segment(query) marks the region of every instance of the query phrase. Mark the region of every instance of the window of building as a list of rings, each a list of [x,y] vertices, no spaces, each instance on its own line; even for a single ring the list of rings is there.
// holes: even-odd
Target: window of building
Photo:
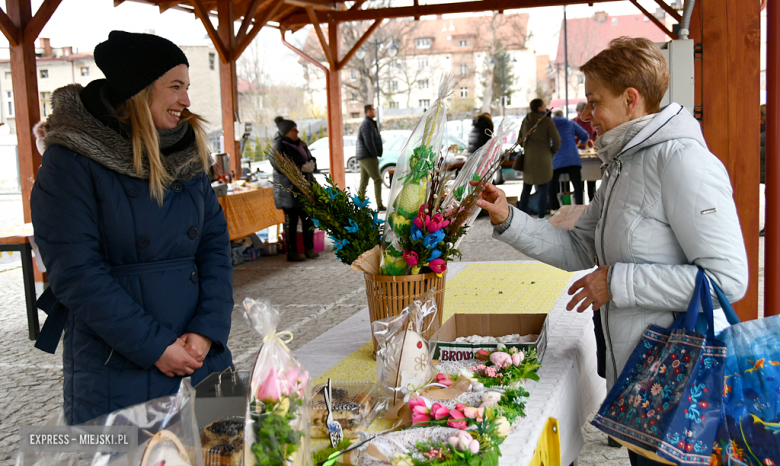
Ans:
[[[40,71],[40,77],[43,78],[47,78],[49,77],[49,73],[48,70],[44,69],[43,69],[41,70]]]
[[[389,102],[390,108],[399,108],[399,102],[395,101],[391,101],[390,104]]]
[[[468,65],[465,64],[461,64],[460,67],[460,75],[467,75],[468,73]]]
[[[214,53],[209,53],[209,69],[211,70],[215,70],[215,64],[216,60],[215,55]]]
[[[41,110],[42,116],[49,116],[51,109],[51,92],[41,92],[40,95],[41,106]]]
[[[511,94],[505,96],[505,105],[507,106],[511,106],[512,104],[511,98]]]
[[[415,44],[417,49],[424,49],[431,48],[433,40],[432,38],[419,38],[421,39],[416,39]]]
[[[86,77],[84,76],[89,76],[90,72],[89,67],[82,67],[80,68],[81,76]]]
[[[14,117],[14,109],[13,92],[11,91],[6,91],[7,101],[7,116],[10,117]]]
[[[356,81],[358,78],[358,70],[354,69],[351,69],[350,72],[350,80],[352,81]]]
[[[428,62],[427,58],[418,58],[418,68],[425,68],[428,66]]]
[[[351,118],[359,118],[360,116],[360,112],[351,112],[350,115]]]
[[[358,94],[355,92],[351,92],[350,95],[350,100],[353,101],[358,101]]]
[[[466,40],[460,40],[458,45],[460,46],[458,47],[467,47],[468,45],[468,41]]]
[[[463,98],[467,98],[468,96],[468,88],[466,87],[461,87],[460,90],[460,97]]]
[[[5,72],[5,79],[7,80],[11,80],[12,78],[12,73],[10,72]]]
[[[421,107],[428,108],[430,105],[430,100],[428,99],[420,99],[419,102],[419,107]]]
[[[398,81],[391,81],[390,84],[390,90],[393,91],[397,91],[398,89]]]
[[[419,89],[428,89],[429,85],[429,83],[428,79],[423,79],[425,80],[420,80],[418,81],[418,85]]]

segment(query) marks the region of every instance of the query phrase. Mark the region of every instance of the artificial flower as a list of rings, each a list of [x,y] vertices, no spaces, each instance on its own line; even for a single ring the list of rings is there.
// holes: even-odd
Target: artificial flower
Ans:
[[[320,224],[318,220],[314,218],[311,218],[312,221],[315,226],[315,227],[320,228]]]
[[[427,225],[427,230],[431,233],[435,232],[445,227],[451,223],[447,220],[444,220],[441,213],[436,213],[430,220]]]
[[[437,259],[441,257],[442,253],[441,251],[437,249],[433,249],[430,254],[430,255],[427,260],[430,261]]]
[[[410,236],[413,241],[417,241],[423,239],[423,232],[413,223],[412,223],[410,231]]]
[[[443,259],[439,258],[431,261],[430,261],[428,265],[434,273],[440,274],[444,272],[447,268],[446,261]]]
[[[484,407],[479,407],[479,408],[464,406],[463,408],[463,412],[466,417],[470,419],[474,419],[478,421],[478,422],[482,422],[484,414]]]
[[[448,418],[450,414],[450,410],[445,406],[439,403],[434,403],[430,411],[431,416],[437,420],[442,420]]]
[[[369,204],[369,200],[367,197],[366,199],[361,201],[360,197],[356,195],[352,195],[352,200],[355,205],[359,207],[365,207]]]
[[[443,240],[445,235],[444,231],[440,230],[433,233],[431,233],[424,237],[423,242],[426,249],[433,249]]]
[[[487,350],[481,349],[476,352],[476,359],[486,360],[489,358],[489,354],[490,354]]]
[[[410,410],[414,410],[415,407],[420,406],[427,407],[427,400],[423,397],[418,397],[414,398],[410,398],[408,402]]]
[[[507,349],[506,345],[502,343],[498,343],[496,346],[496,350],[499,351],[506,351]]]
[[[421,230],[425,230],[431,220],[429,215],[427,215],[421,212],[420,214],[413,219],[413,222],[416,227]]]
[[[281,394],[284,396],[290,395],[292,393],[297,389],[297,380],[300,373],[300,369],[296,367],[292,367],[284,376],[283,381],[281,388]]]
[[[463,368],[459,370],[458,376],[460,377],[464,377],[469,379],[473,381],[476,380],[474,372],[468,369]]]
[[[471,436],[468,432],[460,431],[455,435],[448,438],[447,443],[455,449],[461,451],[471,450],[470,446],[472,442],[476,441],[477,447],[478,452],[479,442]]]
[[[417,253],[413,251],[404,251],[403,253],[403,257],[409,266],[413,267],[417,266],[419,261],[419,257]]]
[[[334,192],[332,188],[331,187],[327,187],[326,190],[327,191],[329,195],[331,200],[336,199],[334,198],[338,195],[338,191]]]
[[[511,427],[510,423],[508,421],[504,416],[500,416],[495,419],[496,429],[496,433],[499,437],[504,438],[509,434]]]
[[[266,403],[276,403],[280,398],[281,394],[280,392],[279,375],[275,367],[272,367],[265,381],[258,390],[256,398]]]
[[[450,378],[448,374],[440,373],[436,375],[436,382],[446,386],[450,386],[453,382]]]
[[[431,421],[430,411],[431,410],[424,406],[416,406],[412,411],[412,424],[415,425],[419,423],[426,423]]]
[[[378,218],[379,213],[378,212],[374,212],[373,215],[373,223],[376,224],[383,224],[384,222],[384,220]]]
[[[339,240],[331,236],[332,237],[328,237],[334,242],[334,251],[336,252],[340,251],[343,247],[350,243],[349,240],[345,239],[343,240]]]
[[[454,428],[464,430],[467,428],[467,423],[465,420],[465,415],[461,412],[456,409],[450,411],[450,419],[447,423],[448,426]]]
[[[351,218],[348,219],[349,225],[350,226],[345,227],[345,230],[349,233],[356,233],[359,229],[359,227],[355,221]]]

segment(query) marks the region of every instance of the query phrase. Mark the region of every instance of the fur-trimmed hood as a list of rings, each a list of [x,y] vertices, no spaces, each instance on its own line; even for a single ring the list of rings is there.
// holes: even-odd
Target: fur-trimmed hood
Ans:
[[[133,149],[131,140],[98,118],[86,108],[81,94],[86,89],[78,84],[71,84],[55,90],[52,94],[52,112],[45,124],[38,128],[43,134],[44,149],[54,145],[62,145],[114,171],[134,178],[149,179],[148,159],[144,158],[143,173],[139,175],[133,168]],[[189,123],[184,122],[174,129],[159,131],[161,150],[164,154],[162,161],[168,173],[175,179],[186,181],[203,172],[203,167]],[[96,89],[101,101],[105,100],[100,89]],[[106,100],[104,105],[110,110]],[[191,140],[186,143],[185,139]]]

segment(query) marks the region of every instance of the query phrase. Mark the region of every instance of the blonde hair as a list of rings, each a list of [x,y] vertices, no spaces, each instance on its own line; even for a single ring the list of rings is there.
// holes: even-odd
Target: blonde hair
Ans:
[[[153,85],[151,85],[121,104],[116,108],[119,119],[130,127],[133,152],[134,171],[140,176],[144,176],[144,158],[148,161],[149,188],[152,197],[162,206],[166,187],[173,181],[173,177],[167,172],[162,161],[158,132],[154,124],[149,102],[152,93]],[[194,131],[196,144],[204,171],[208,171],[210,164],[209,150],[204,127],[205,120],[197,115],[186,110],[182,114],[181,123],[189,122]]]
[[[613,95],[618,96],[628,88],[635,88],[645,99],[647,112],[652,113],[660,111],[660,103],[668,87],[669,81],[669,73],[666,61],[660,48],[647,38],[631,38],[623,36],[612,40],[607,48],[586,62],[579,70],[588,78],[600,81]]]

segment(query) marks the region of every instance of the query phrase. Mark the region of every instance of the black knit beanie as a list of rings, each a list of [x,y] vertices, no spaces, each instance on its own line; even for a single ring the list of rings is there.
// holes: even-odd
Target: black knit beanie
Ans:
[[[140,33],[132,33],[121,31],[111,31],[108,40],[97,45],[94,52],[94,58],[97,65],[105,75],[108,86],[108,97],[111,104],[115,105],[124,101],[135,95],[151,84],[171,69],[182,64],[189,66],[188,60],[182,50],[172,42],[156,35]]]
[[[289,131],[297,126],[294,121],[285,119],[281,116],[277,116],[274,120],[281,136],[285,136]]]

